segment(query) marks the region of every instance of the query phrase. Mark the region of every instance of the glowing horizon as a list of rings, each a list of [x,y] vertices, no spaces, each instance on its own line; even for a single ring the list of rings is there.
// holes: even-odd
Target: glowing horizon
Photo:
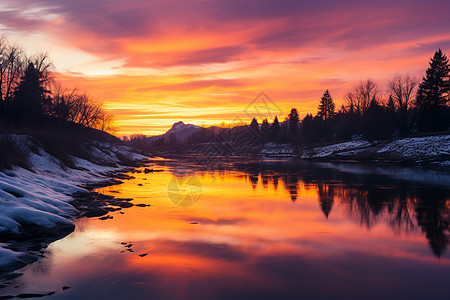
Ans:
[[[57,77],[68,85],[78,87],[104,103],[106,109],[114,115],[118,129],[117,135],[136,134],[157,135],[166,131],[177,121],[207,126],[240,119],[250,121],[244,110],[262,91],[266,92],[282,111],[278,118],[282,121],[292,107],[297,107],[302,118],[308,113],[316,113],[319,100],[325,90],[330,90],[337,107],[341,105],[346,91],[359,80],[370,78],[377,82],[384,93],[386,82],[396,73],[410,73],[415,76],[422,76],[433,53],[440,47],[448,56],[450,49],[450,20],[447,16],[450,6],[447,1],[376,1],[340,1],[328,0],[317,3],[309,1],[289,1],[253,0],[233,2],[223,0],[165,1],[129,0],[62,1],[54,0],[4,0],[0,6],[0,34],[23,47],[30,53],[41,51],[48,52],[58,71]],[[434,11],[428,7],[442,7]]]

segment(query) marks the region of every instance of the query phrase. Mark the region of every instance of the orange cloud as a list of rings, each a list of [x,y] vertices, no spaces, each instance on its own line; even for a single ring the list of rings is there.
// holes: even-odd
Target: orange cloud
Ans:
[[[74,1],[45,0],[37,2],[29,0],[5,0],[5,10],[0,13],[0,24],[10,33],[20,32],[33,35],[35,40],[52,41],[56,46],[48,45],[60,71],[59,78],[69,84],[78,86],[103,102],[108,110],[115,115],[120,135],[133,133],[158,134],[167,130],[173,122],[180,120],[208,125],[233,120],[237,117],[248,118],[242,110],[262,91],[267,91],[285,114],[293,107],[297,107],[302,115],[316,112],[318,102],[324,90],[329,89],[339,108],[347,89],[360,79],[373,78],[384,91],[385,82],[394,74],[408,72],[418,76],[425,70],[429,58],[437,48],[450,49],[449,20],[446,13],[450,5],[437,0],[423,1],[382,1],[372,2],[327,0],[318,2],[309,1],[271,0],[228,1],[132,0],[126,2],[118,0]],[[426,8],[437,4],[443,9],[433,12]]]

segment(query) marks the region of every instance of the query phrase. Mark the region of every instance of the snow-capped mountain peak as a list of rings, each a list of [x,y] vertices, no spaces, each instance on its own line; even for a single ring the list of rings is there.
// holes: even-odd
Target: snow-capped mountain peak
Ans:
[[[171,128],[171,129],[168,130],[167,133],[175,133],[183,129],[187,126],[183,121],[179,121],[179,122],[174,123]],[[190,123],[189,125],[191,125]]]
[[[149,140],[154,140],[158,138],[162,138],[167,141],[171,138],[176,140],[177,141],[182,142],[186,141],[186,139],[198,130],[202,128],[202,127],[196,125],[190,124],[186,124],[182,121],[177,121],[179,122],[174,123],[170,129],[165,133],[163,135],[150,137],[149,136]]]
[[[184,131],[188,129],[196,129],[201,128],[201,127],[191,124],[186,124],[182,121],[180,121],[173,124],[170,130],[167,131],[166,134],[178,133],[182,131]]]

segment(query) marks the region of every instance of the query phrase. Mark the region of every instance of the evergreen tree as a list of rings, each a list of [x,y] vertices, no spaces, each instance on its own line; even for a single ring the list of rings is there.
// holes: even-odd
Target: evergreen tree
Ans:
[[[417,101],[417,106],[425,105],[438,106],[442,105],[446,105],[449,99],[449,75],[450,69],[449,60],[440,48],[434,55],[430,62],[430,67],[426,70],[426,75],[423,79],[422,83],[419,85],[419,89]]]
[[[252,120],[250,126],[249,124],[250,131],[247,132],[249,141],[250,140],[252,140],[252,143],[255,144],[259,143],[260,139],[260,132],[259,125],[255,117]]]
[[[254,132],[259,133],[259,126],[257,121],[255,117],[254,117],[251,122],[250,127]]]
[[[429,64],[429,68],[426,70],[426,74],[418,88],[416,99],[416,105],[419,115],[419,127],[422,131],[435,130],[441,130],[446,129],[449,124],[448,117],[448,106],[450,85],[449,77],[450,69],[449,60],[440,48],[434,55]]]
[[[305,142],[309,144],[314,142],[316,137],[315,132],[316,134],[315,129],[316,129],[314,119],[312,115],[313,114],[307,114],[303,120],[302,121],[302,135],[305,141]]]
[[[269,138],[269,134],[270,128],[267,118],[265,118],[262,123],[261,128],[261,135],[262,143],[264,143],[268,142]]]
[[[318,108],[318,112],[317,115],[324,120],[328,120],[332,118],[334,116],[335,110],[335,105],[331,96],[329,92],[329,90],[326,90],[322,97]]]
[[[298,126],[299,122],[299,116],[298,112],[296,108],[292,108],[290,113],[289,114],[287,119],[289,126],[290,132],[292,133],[296,133],[297,131]]]
[[[378,141],[384,140],[388,138],[392,135],[394,127],[394,121],[390,112],[385,107],[381,105],[375,100],[372,100],[368,109],[363,117],[363,121],[362,125],[363,133],[366,139],[373,144]]]
[[[386,103],[388,109],[393,112],[396,112],[397,108],[396,110],[396,105],[392,96],[391,94],[388,99],[387,105]]]
[[[280,126],[277,115],[275,117],[271,126],[270,127],[270,140],[273,142],[277,142],[278,144],[278,139],[280,130]]]
[[[18,118],[18,122],[22,124],[25,120],[31,121],[39,119],[40,116],[44,115],[51,102],[49,96],[50,92],[45,87],[45,81],[43,73],[31,62],[30,62],[23,74],[15,92],[14,99],[14,105]]]

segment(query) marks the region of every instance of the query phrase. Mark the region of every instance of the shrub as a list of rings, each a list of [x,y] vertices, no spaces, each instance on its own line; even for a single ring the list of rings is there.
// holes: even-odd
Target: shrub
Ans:
[[[8,135],[4,134],[0,136],[0,170],[10,169],[14,166],[19,166],[30,170],[29,160],[30,150],[26,142],[18,140],[22,137],[15,135]]]

